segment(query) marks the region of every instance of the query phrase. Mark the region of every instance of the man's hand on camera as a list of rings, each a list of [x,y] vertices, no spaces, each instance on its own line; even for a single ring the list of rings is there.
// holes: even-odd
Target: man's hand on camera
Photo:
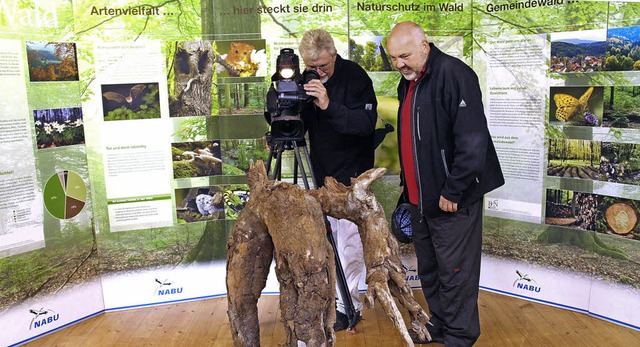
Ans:
[[[314,79],[304,85],[304,89],[307,95],[312,96],[315,98],[313,101],[321,110],[326,110],[329,104],[329,98],[326,89],[320,80]]]

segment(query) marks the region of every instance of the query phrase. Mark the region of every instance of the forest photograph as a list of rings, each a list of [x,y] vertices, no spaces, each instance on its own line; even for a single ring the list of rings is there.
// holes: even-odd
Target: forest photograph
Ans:
[[[601,177],[603,181],[625,184],[640,185],[640,145],[635,143],[624,143],[602,142],[602,148],[600,170]]]
[[[264,139],[228,139],[226,140],[221,140],[222,159],[224,164],[223,171],[225,175],[245,175],[248,170],[252,168],[255,163],[259,160],[267,161],[269,157],[269,150]]]
[[[598,214],[599,196],[594,194],[555,189],[547,189],[546,193],[545,216],[545,224],[561,226],[584,230],[595,231],[597,218]]]
[[[609,28],[607,32],[607,48],[606,57],[604,65],[604,70],[611,71],[636,71],[640,70],[640,26],[630,26],[632,27]]]
[[[228,115],[250,115],[263,114],[266,100],[266,96],[268,89],[268,84],[264,82],[230,83],[218,83],[218,91],[219,115],[223,116]]]
[[[602,123],[603,87],[550,87],[550,97],[549,122],[553,122],[563,124],[581,126],[600,126]]]
[[[349,58],[360,65],[367,71],[373,72],[378,71],[392,71],[393,69],[390,60],[387,55],[383,44],[384,36],[355,36],[350,38],[349,43]]]
[[[203,187],[196,187],[180,189],[175,189],[176,214],[178,223],[187,223],[225,219],[224,198],[224,189],[219,186],[205,186]]]
[[[172,153],[173,173],[175,179],[181,178],[200,177],[218,175],[222,175],[222,163],[221,156],[220,141],[197,141],[193,142],[172,143],[171,148]]]
[[[594,180],[598,180],[600,175],[600,161],[601,143],[596,141],[561,139],[548,139],[548,152],[547,175],[568,178]]]
[[[30,82],[72,81],[78,81],[79,77],[75,43],[51,42],[26,41],[27,60]]]
[[[640,86],[609,86],[604,88],[604,101],[603,120],[602,125],[606,127],[621,128],[640,129]]]
[[[34,123],[36,135],[37,149],[52,148],[80,144],[84,144],[85,140],[84,127],[82,115],[82,109],[78,107],[67,108],[36,110],[33,111]]]
[[[142,119],[161,118],[160,110],[159,93],[158,83],[132,83],[130,84],[106,84],[101,86],[103,113],[105,121]]]

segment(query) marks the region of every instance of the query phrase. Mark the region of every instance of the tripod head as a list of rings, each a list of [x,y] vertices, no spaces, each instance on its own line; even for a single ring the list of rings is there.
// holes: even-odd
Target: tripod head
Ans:
[[[290,150],[294,151],[293,183],[297,185],[298,173],[298,168],[299,170],[306,189],[311,189],[307,178],[311,178],[314,189],[317,187],[316,180],[313,171],[309,153],[307,149],[306,142],[304,138],[296,140],[292,140],[274,139],[268,131],[265,135],[266,141],[270,149],[268,161],[266,170],[269,177],[274,180],[282,180],[281,174],[282,172],[282,156],[283,152]],[[271,164],[274,158],[276,159],[273,175],[271,177]],[[305,169],[305,161],[309,170]],[[309,175],[307,177],[307,171]]]
[[[275,149],[276,153],[278,149],[287,150],[294,150],[294,143],[299,147],[306,147],[306,140],[305,138],[293,140],[291,139],[286,139],[274,138],[271,133],[272,132],[267,132],[265,135],[267,145],[271,150]]]

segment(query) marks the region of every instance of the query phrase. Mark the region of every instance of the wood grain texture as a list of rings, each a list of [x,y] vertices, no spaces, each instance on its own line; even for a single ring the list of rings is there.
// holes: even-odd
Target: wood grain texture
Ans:
[[[219,298],[106,313],[86,320],[23,345],[28,347],[41,346],[73,347],[80,346],[188,346],[234,347],[227,315],[227,298]],[[479,300],[481,335],[475,346],[482,347],[537,346],[602,346],[613,347],[640,346],[640,332],[581,313],[480,290]],[[373,309],[365,309],[355,335],[348,335],[343,331],[336,333],[336,347],[402,347],[402,339],[378,303]],[[267,295],[260,298],[258,304],[260,327],[261,347],[275,347],[285,341],[284,330],[281,322],[277,295]],[[421,291],[413,291],[417,301],[426,307]],[[405,312],[404,317],[407,324],[409,317]],[[428,346],[445,346],[435,343]]]

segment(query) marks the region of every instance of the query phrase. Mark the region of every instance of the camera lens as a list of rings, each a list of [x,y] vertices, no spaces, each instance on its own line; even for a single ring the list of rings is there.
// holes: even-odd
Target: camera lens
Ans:
[[[303,84],[305,84],[314,79],[320,79],[320,75],[314,70],[305,70],[302,75],[303,80]]]

